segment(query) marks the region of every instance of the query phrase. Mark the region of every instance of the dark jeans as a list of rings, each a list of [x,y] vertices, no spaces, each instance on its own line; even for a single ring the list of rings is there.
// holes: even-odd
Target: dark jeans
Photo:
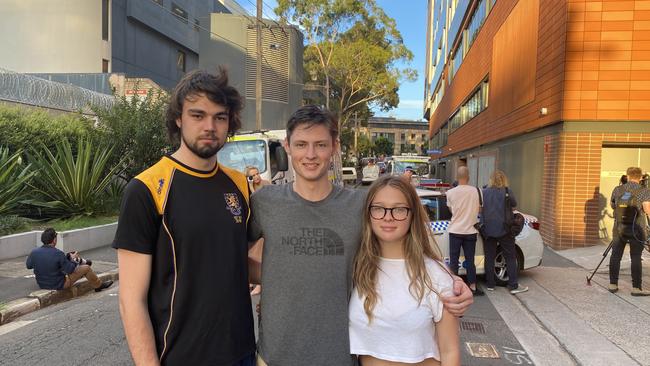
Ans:
[[[494,273],[497,244],[502,248],[503,254],[505,259],[508,276],[508,286],[510,289],[514,289],[518,287],[517,274],[517,261],[515,245],[515,240],[511,235],[507,235],[497,238],[489,237],[484,240],[485,268],[485,275],[487,287],[495,287],[495,271]]]
[[[476,269],[474,261],[477,238],[477,234],[459,234],[449,233],[450,261],[450,269],[454,274],[458,275],[459,265],[460,250],[463,249],[463,251],[467,265],[466,272],[467,270],[467,282],[470,284],[476,284]]]
[[[644,247],[643,243],[635,239],[634,237],[622,236],[615,234],[613,240],[609,268],[610,284],[618,284],[618,280],[620,268],[620,262],[622,258],[626,244],[630,243],[630,248],[631,270],[633,287],[637,288],[641,288],[642,282],[642,269],[641,258]]]
[[[232,366],[255,366],[256,364],[256,358],[255,353],[252,353],[241,360],[234,363]]]

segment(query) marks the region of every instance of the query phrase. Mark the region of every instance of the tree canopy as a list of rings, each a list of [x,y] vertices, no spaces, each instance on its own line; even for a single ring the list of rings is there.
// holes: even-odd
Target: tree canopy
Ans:
[[[385,111],[396,107],[399,103],[398,93],[400,82],[407,80],[416,80],[417,72],[407,66],[414,56],[403,43],[403,39],[394,21],[372,0],[279,0],[275,10],[282,20],[299,26],[306,39],[304,58],[305,77],[307,82],[312,81],[325,86],[325,106],[337,114],[342,128],[347,126],[351,116],[357,111],[360,115],[367,115],[367,111],[373,106]]]

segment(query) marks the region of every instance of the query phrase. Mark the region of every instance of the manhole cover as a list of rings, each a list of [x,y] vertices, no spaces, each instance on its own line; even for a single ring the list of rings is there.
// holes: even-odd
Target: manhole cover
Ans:
[[[482,323],[475,322],[461,321],[460,328],[461,326],[461,330],[478,333],[482,334],[486,334],[484,327]]]
[[[466,344],[468,348],[469,352],[473,357],[482,358],[495,358],[493,359],[500,358],[497,350],[494,345],[487,343],[473,343],[467,342]]]

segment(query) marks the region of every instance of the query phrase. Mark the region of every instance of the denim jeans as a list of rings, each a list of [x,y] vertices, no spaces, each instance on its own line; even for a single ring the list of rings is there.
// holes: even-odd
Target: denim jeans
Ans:
[[[489,237],[484,240],[484,245],[485,263],[484,261],[486,285],[492,288],[495,286],[495,275],[494,271],[497,243],[501,247],[505,259],[508,276],[508,286],[510,289],[514,289],[518,287],[517,273],[518,269],[517,259],[515,245],[515,240],[511,235],[506,235],[498,238]]]
[[[459,234],[449,233],[450,261],[450,270],[458,276],[460,251],[462,247],[467,267],[466,269],[467,273],[467,282],[470,284],[476,284],[476,269],[474,261],[477,238],[477,234]]]

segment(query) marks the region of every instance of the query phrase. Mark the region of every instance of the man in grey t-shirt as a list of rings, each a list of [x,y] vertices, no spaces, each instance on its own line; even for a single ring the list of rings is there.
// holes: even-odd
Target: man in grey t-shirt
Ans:
[[[331,113],[316,106],[304,106],[294,113],[288,122],[285,148],[291,157],[296,177],[292,184],[280,186],[265,186],[251,197],[252,218],[249,224],[249,242],[264,237],[262,272],[263,288],[260,304],[261,310],[258,349],[258,365],[281,366],[300,366],[353,365],[354,359],[349,355],[348,302],[352,286],[351,279],[353,261],[361,239],[362,213],[366,192],[336,187],[329,182],[327,175],[331,160],[338,147],[337,121]],[[448,299],[447,306],[452,313],[462,314],[472,302],[471,291],[459,281],[456,290],[459,295]]]

